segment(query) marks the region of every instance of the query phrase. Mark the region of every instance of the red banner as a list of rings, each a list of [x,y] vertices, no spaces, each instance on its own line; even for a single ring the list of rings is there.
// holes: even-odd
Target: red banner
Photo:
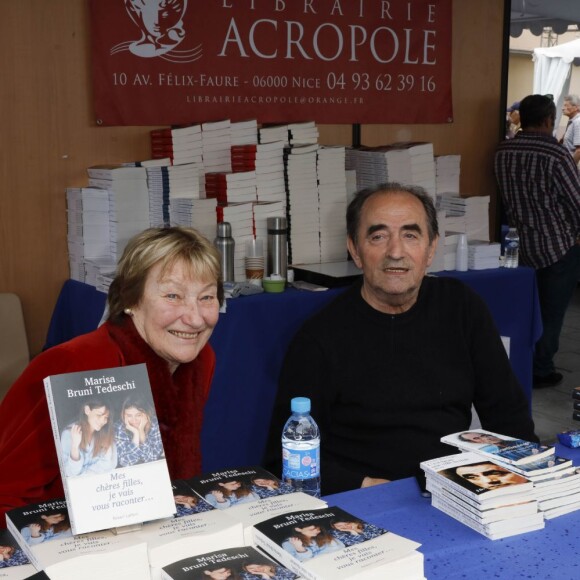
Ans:
[[[233,121],[254,118],[263,124],[314,120],[319,123],[446,123],[452,121],[451,77],[451,0],[90,0],[92,43],[93,88],[97,123],[105,125],[154,125],[195,123],[229,118]]]

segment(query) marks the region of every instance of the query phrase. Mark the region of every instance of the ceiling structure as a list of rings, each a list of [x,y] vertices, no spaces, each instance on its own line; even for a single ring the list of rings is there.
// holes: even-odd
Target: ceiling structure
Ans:
[[[567,31],[569,26],[580,25],[580,0],[511,0],[511,17],[510,36],[518,38],[524,29],[529,29],[535,36],[540,36],[545,28],[550,27],[557,34],[562,34]]]

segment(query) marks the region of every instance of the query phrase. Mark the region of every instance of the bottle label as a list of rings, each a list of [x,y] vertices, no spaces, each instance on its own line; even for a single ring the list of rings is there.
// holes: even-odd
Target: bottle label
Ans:
[[[313,448],[315,449],[299,450],[294,450],[283,447],[283,479],[293,479],[304,480],[319,477],[320,473],[320,447]]]

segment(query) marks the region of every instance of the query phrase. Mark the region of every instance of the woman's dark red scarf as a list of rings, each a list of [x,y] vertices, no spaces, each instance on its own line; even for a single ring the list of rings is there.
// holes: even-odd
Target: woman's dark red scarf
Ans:
[[[206,401],[213,372],[213,352],[207,344],[195,360],[190,363],[180,365],[172,375],[169,371],[168,363],[157,355],[139,335],[131,319],[127,318],[123,325],[117,325],[106,323],[111,336],[123,352],[126,364],[146,363],[170,475],[171,479],[189,478],[201,472],[201,445],[200,438],[204,406]]]

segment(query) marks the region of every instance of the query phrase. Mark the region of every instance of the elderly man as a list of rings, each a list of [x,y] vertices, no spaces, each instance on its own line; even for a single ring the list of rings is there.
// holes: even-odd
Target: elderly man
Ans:
[[[520,263],[536,269],[543,328],[543,333],[535,348],[534,361],[534,388],[557,386],[563,379],[563,375],[555,370],[554,357],[559,347],[559,338],[566,310],[580,277],[580,247],[577,242],[580,231],[580,177],[573,159],[553,136],[556,109],[552,99],[541,95],[530,95],[522,100],[520,107],[522,129],[515,137],[500,144],[495,157],[495,173],[510,225],[516,227],[520,237]]]
[[[562,112],[569,120],[564,135],[562,139],[562,143],[572,156],[577,165],[580,161],[580,98],[576,95],[568,95],[564,97]]]
[[[530,440],[536,440],[525,396],[516,379],[487,307],[473,291],[453,278],[425,277],[426,269],[433,259],[438,240],[438,227],[433,200],[421,189],[391,183],[358,193],[347,210],[347,245],[355,263],[364,271],[361,279],[305,324],[292,341],[283,366],[271,426],[266,462],[271,469],[279,469],[273,460],[280,455],[280,437],[292,396],[307,396],[312,400],[312,413],[321,430],[322,444],[321,451],[322,491],[326,494],[421,474],[419,462],[451,453],[455,450],[439,442],[442,435],[469,429],[473,402],[484,429]]]

